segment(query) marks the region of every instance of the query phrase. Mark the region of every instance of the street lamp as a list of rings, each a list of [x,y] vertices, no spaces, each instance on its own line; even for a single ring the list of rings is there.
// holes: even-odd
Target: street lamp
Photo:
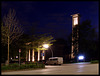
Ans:
[[[48,44],[44,44],[43,46],[44,48],[48,48],[50,46]]]
[[[47,49],[48,47],[49,49],[49,45],[48,44],[44,44],[43,47]],[[52,58],[53,56],[53,52],[51,48],[50,48],[52,53]]]

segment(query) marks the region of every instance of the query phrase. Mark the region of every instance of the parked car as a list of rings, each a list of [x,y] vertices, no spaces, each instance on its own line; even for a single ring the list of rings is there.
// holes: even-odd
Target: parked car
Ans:
[[[49,58],[46,62],[46,64],[52,64],[57,65],[55,64],[59,65],[63,64],[63,57],[53,57]]]

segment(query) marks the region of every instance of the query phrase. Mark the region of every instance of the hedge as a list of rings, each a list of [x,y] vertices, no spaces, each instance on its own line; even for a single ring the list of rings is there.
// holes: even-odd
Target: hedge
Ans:
[[[13,63],[15,64],[4,65],[6,66],[1,66],[1,70],[3,71],[8,70],[18,70],[25,69],[29,69],[34,68],[32,69],[39,68],[45,68],[45,64],[40,63],[42,64],[38,63],[27,63],[29,64],[25,63],[27,64],[21,64],[20,67],[18,63]]]
[[[99,60],[92,60],[91,63],[99,63]]]

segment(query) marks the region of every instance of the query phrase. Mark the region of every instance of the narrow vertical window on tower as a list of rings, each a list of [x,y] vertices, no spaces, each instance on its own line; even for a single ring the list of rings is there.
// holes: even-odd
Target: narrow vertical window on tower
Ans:
[[[73,18],[74,20],[74,26],[77,25],[78,25],[78,17]]]

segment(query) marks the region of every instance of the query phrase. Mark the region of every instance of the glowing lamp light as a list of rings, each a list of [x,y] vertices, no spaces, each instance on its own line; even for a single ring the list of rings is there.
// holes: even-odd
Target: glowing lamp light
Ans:
[[[12,61],[12,56],[11,59]]]
[[[79,56],[78,58],[79,60],[83,60],[84,58],[84,56]]]
[[[48,48],[50,46],[48,44],[44,44],[43,46],[44,48]]]
[[[18,56],[15,57],[18,58]]]

